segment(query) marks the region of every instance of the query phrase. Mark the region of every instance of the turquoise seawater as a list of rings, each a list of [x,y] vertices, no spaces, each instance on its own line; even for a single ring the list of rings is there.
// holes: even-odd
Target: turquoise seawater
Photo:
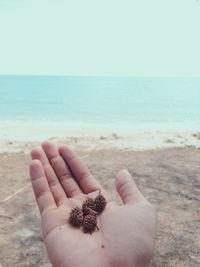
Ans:
[[[197,128],[200,124],[200,78],[145,78],[123,77],[82,77],[48,76],[0,76],[0,121],[24,121],[35,122],[39,121],[48,122],[52,122],[101,124],[114,124],[120,126],[142,127],[189,128]]]

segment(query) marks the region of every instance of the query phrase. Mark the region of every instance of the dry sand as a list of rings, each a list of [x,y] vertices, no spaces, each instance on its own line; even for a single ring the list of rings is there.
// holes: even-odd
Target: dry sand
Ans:
[[[73,146],[82,156],[94,174],[106,188],[116,195],[114,188],[114,178],[117,172],[122,168],[127,168],[131,173],[143,194],[153,203],[156,205],[158,213],[158,225],[155,255],[151,267],[200,267],[200,261],[200,150],[194,147],[176,147],[139,151],[135,151],[129,147],[121,149],[109,147],[96,149],[95,146],[85,144],[79,147],[79,139],[73,139]],[[6,144],[8,151],[0,152],[0,267],[50,267],[41,236],[40,219],[39,215],[30,183],[28,171],[28,164],[30,159],[29,152],[34,143],[18,144],[12,142]],[[15,146],[14,150],[8,148]],[[104,142],[104,136],[100,140]],[[112,138],[117,139],[117,135]]]

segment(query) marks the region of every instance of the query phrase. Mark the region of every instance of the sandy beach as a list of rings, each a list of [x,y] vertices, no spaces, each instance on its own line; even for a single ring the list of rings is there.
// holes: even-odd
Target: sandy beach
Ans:
[[[78,135],[72,137],[68,136],[64,138],[52,136],[50,139],[58,143],[64,143],[69,145],[77,151],[86,162],[92,172],[112,195],[119,201],[114,188],[114,179],[117,172],[123,168],[127,168],[130,172],[141,190],[148,200],[156,205],[158,216],[158,225],[155,255],[151,267],[196,267],[200,265],[200,231],[199,227],[200,219],[200,209],[199,205],[200,199],[200,171],[199,167],[200,159],[200,136],[199,132],[175,133],[157,132],[157,135],[147,131],[140,135],[136,134],[128,136],[121,133],[112,132],[104,134],[85,136]],[[8,138],[0,138],[0,251],[0,267],[50,267],[41,236],[40,219],[29,179],[28,166],[30,159],[30,151],[32,147],[39,145],[40,140],[12,140]]]

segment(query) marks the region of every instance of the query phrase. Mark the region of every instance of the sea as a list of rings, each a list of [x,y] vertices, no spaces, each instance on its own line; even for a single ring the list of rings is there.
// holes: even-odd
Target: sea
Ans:
[[[103,127],[106,125],[114,128],[139,129],[200,129],[200,77],[101,77],[57,76],[7,76],[0,76],[0,125],[20,123],[23,124],[35,125],[39,123],[43,125],[48,124],[54,125],[59,124],[84,127]]]

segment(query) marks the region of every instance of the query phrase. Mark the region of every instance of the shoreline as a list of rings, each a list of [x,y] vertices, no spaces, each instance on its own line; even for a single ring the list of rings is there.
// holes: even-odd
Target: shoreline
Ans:
[[[193,147],[199,149],[200,147],[200,130],[197,126],[193,127],[183,125],[156,124],[137,124],[119,123],[118,125],[113,123],[107,124],[88,123],[78,122],[70,123],[58,121],[57,122],[41,121],[19,121],[5,120],[0,122],[0,153],[9,152],[15,152],[24,151],[24,153],[29,153],[32,147],[38,146],[39,144],[45,140],[52,140],[59,144],[66,144],[75,149],[84,149],[82,150],[94,149],[98,150],[103,149],[108,149],[112,148],[130,150],[144,150],[164,148],[175,147]]]
[[[191,130],[183,129],[153,129],[125,128],[115,127],[112,125],[87,125],[81,128],[79,124],[70,125],[57,123],[51,126],[47,123],[42,123],[40,124],[8,124],[0,125],[0,153],[9,152],[15,152],[24,151],[24,153],[28,153],[32,147],[37,146],[45,140],[52,140],[59,144],[66,144],[75,149],[81,149],[85,150],[92,149],[98,150],[103,149],[108,149],[112,148],[130,150],[144,150],[164,148],[175,147],[192,147],[200,149],[200,132],[196,129]]]

